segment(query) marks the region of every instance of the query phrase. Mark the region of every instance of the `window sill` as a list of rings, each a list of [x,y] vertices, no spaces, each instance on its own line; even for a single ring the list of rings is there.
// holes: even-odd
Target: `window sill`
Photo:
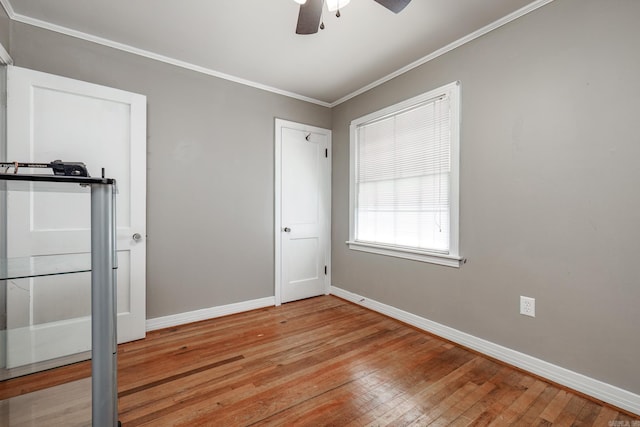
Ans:
[[[442,254],[431,252],[426,252],[398,247],[387,246],[361,242],[347,241],[346,243],[350,249],[371,253],[401,258],[451,267],[459,268],[463,262],[462,258],[446,254]]]

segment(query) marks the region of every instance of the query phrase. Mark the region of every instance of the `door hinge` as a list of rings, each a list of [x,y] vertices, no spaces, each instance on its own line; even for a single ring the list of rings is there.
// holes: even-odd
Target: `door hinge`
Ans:
[[[328,149],[325,149],[325,157],[328,158]]]
[[[327,267],[325,264],[324,269],[324,274],[327,275]]]

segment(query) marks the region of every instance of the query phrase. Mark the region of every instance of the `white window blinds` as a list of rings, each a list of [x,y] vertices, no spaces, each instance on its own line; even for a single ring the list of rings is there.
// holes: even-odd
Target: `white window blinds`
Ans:
[[[427,100],[391,114],[358,124],[355,129],[356,142],[354,188],[355,194],[353,218],[355,229],[353,239],[357,242],[396,246],[424,251],[450,254],[451,194],[451,102],[448,93]]]

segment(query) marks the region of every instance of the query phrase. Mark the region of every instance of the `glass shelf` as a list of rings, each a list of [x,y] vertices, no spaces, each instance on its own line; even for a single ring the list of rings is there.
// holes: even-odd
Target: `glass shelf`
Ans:
[[[74,254],[50,255],[0,259],[0,280],[7,280],[56,275],[86,272],[91,271],[91,253],[78,253]]]
[[[56,192],[89,193],[91,184],[115,184],[115,179],[110,178],[88,177],[63,176],[48,174],[13,174],[0,172],[0,191]],[[69,184],[79,184],[77,185],[67,185]]]
[[[116,328],[117,324],[116,301],[116,248],[115,199],[117,191],[115,179],[109,178],[77,177],[40,174],[35,175],[19,174],[8,174],[0,172],[0,194],[0,211],[4,210],[11,201],[9,192],[14,191],[38,192],[42,191],[90,193],[91,213],[91,253],[37,256],[22,258],[0,258],[0,280],[56,275],[91,271],[91,351],[92,358],[91,403],[92,426],[118,426],[117,377],[117,351]],[[0,240],[5,241],[6,225],[0,224]],[[6,248],[0,247],[0,251],[4,252]],[[6,295],[1,298],[6,301]]]
[[[115,184],[115,179],[111,178],[89,177],[82,177],[58,175],[46,174],[20,174],[0,173],[0,180],[13,181],[49,182],[74,183],[82,185],[99,184]]]
[[[0,258],[0,280],[6,280],[85,272],[91,271],[91,253],[86,253],[37,256],[14,258]],[[44,192],[89,193],[91,184],[115,184],[115,180],[110,178],[63,176],[48,174],[22,174],[0,173],[0,193],[13,191]]]

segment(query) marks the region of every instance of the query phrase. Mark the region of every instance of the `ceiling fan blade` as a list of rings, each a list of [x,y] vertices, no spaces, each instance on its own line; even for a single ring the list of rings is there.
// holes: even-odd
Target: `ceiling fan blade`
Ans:
[[[313,34],[317,33],[319,28],[324,0],[308,0],[305,4],[300,5],[299,13],[296,31],[296,34]]]
[[[375,1],[396,14],[400,12],[409,4],[411,0],[375,0]]]

